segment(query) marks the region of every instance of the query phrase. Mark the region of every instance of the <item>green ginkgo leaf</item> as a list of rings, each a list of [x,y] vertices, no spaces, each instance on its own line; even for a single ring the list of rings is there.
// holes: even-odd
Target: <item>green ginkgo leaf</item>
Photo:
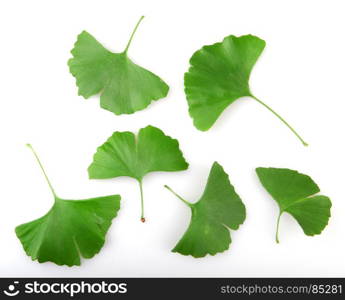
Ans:
[[[307,144],[285,120],[268,106],[252,94],[249,87],[249,80],[252,69],[265,47],[265,41],[253,35],[247,35],[238,37],[230,35],[221,42],[206,46],[195,52],[190,60],[190,67],[184,78],[185,87],[185,91],[189,107],[189,112],[194,121],[195,127],[200,130],[205,131],[211,128],[223,111],[233,102],[242,97],[251,97],[268,109],[280,119],[299,139],[306,146]]]
[[[277,203],[279,207],[279,213],[277,221],[276,236],[276,242],[279,243],[278,232],[281,215],[286,212],[293,216],[302,228],[305,234],[309,236],[320,234],[327,225],[330,217],[330,211],[332,204],[328,197],[321,195],[315,195],[320,192],[320,190],[316,183],[308,176],[289,169],[273,168],[260,168],[256,168],[256,172],[262,184],[268,192],[274,199]]]
[[[94,155],[93,160],[88,169],[90,179],[105,179],[123,176],[128,176],[137,180],[139,184],[141,197],[141,220],[145,223],[144,210],[143,189],[142,184],[144,176],[150,172],[161,171],[180,171],[188,168],[188,164],[185,160],[181,151],[177,140],[165,135],[160,129],[152,126],[148,126],[140,130],[137,137],[131,132],[114,132],[112,136],[103,144],[99,147]]]
[[[78,94],[83,96],[86,99],[93,95],[101,93],[100,100],[101,107],[118,115],[123,114],[130,114],[147,107],[153,100],[157,100],[166,96],[169,89],[168,85],[157,76],[151,72],[139,66],[132,62],[127,53],[134,34],[139,24],[143,17],[141,17],[134,30],[124,51],[120,53],[112,53],[101,45],[92,35],[85,31],[80,34],[71,52],[73,56],[68,62],[71,74],[76,78],[76,83],[79,89]]]
[[[113,218],[115,218],[120,207],[120,195],[114,195],[81,200],[67,200],[59,198],[56,194],[49,180],[37,155],[29,144],[39,163],[46,178],[55,200],[53,206],[43,217],[16,227],[15,231],[17,236],[21,242],[27,255],[41,263],[49,261],[59,265],[65,265],[72,266],[81,264],[81,257],[90,258],[99,252],[104,244],[105,240],[105,236],[111,224]]]
[[[245,207],[240,198],[235,191],[221,165],[215,162],[212,167],[209,175],[206,187],[199,201],[195,203],[190,203],[178,195],[169,187],[165,186],[181,200],[191,208],[192,215],[189,227],[172,251],[185,255],[191,255],[194,257],[203,257],[208,254],[213,255],[228,249],[231,242],[230,229],[236,230],[244,222],[246,214]]]

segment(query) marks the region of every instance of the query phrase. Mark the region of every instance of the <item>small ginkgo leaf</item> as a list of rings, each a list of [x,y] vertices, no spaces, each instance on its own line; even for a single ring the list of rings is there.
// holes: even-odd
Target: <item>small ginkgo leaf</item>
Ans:
[[[115,218],[120,207],[120,195],[113,195],[82,200],[67,200],[59,198],[56,194],[47,176],[37,155],[29,144],[40,165],[55,199],[54,204],[47,214],[40,218],[16,227],[15,231],[17,236],[21,242],[27,255],[41,263],[50,261],[58,265],[65,265],[72,266],[81,264],[81,257],[90,258],[97,254],[103,246],[105,241],[105,236],[111,224],[113,218]]]
[[[185,91],[189,107],[190,116],[193,118],[195,127],[200,130],[205,131],[211,128],[223,111],[232,103],[238,99],[244,97],[251,97],[268,109],[280,119],[300,140],[304,145],[308,145],[285,120],[268,106],[252,94],[249,87],[249,80],[252,69],[265,47],[265,41],[253,35],[247,35],[238,37],[230,35],[221,42],[206,46],[195,52],[190,60],[190,67],[184,78]]]
[[[191,255],[194,257],[203,257],[208,254],[213,255],[228,249],[231,242],[230,229],[236,230],[244,222],[246,214],[245,207],[239,196],[238,196],[230,182],[228,176],[223,169],[216,161],[212,167],[210,172],[205,190],[199,201],[195,203],[191,203],[185,200],[174,192],[169,186],[164,186],[191,208],[192,215],[189,227],[172,251],[185,255]]]
[[[140,130],[137,137],[131,132],[114,132],[112,136],[103,144],[99,147],[94,155],[93,160],[88,169],[90,179],[105,179],[123,176],[128,176],[137,180],[139,184],[141,197],[141,220],[145,223],[143,193],[142,182],[145,175],[151,172],[160,171],[180,171],[188,168],[188,164],[185,160],[181,151],[177,140],[165,135],[160,129],[152,126],[148,126]]]
[[[328,197],[321,195],[315,195],[320,192],[320,190],[316,183],[308,176],[289,169],[273,168],[262,168],[260,167],[255,170],[261,182],[264,187],[277,203],[279,207],[279,212],[276,231],[276,242],[279,243],[279,239],[278,235],[280,218],[283,213],[286,212],[293,216],[302,228],[305,234],[309,236],[320,234],[327,225],[330,217],[330,211],[332,204]]]
[[[166,96],[169,89],[168,85],[157,76],[151,72],[133,63],[127,55],[130,44],[137,28],[143,17],[141,17],[136,26],[124,51],[120,53],[112,53],[101,45],[92,35],[85,31],[80,34],[71,52],[73,56],[68,62],[71,74],[76,78],[76,83],[79,89],[78,94],[82,96],[86,99],[93,95],[101,93],[100,100],[101,107],[118,115],[123,114],[130,114],[147,107],[153,100],[157,100]]]

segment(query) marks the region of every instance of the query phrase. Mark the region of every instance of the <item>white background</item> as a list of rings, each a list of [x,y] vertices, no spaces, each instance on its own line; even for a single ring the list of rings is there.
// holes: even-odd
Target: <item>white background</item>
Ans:
[[[1,132],[0,169],[0,276],[227,276],[345,276],[345,219],[344,128],[345,12],[345,1],[267,1],[141,1],[32,1],[11,0],[0,3],[0,78],[1,86],[0,123]],[[15,226],[42,216],[51,207],[53,199],[33,156],[25,146],[27,142],[32,143],[42,160],[58,194],[63,198],[78,199],[117,193],[123,195],[122,207],[108,234],[105,246],[93,259],[83,260],[81,267],[63,267],[48,263],[40,264],[27,257],[14,233]],[[206,132],[196,131],[188,114],[183,87],[183,74],[187,70],[189,57],[203,45],[215,43],[230,34],[239,35],[252,33],[266,40],[267,47],[253,71],[250,83],[253,93],[283,115],[309,143],[310,147],[303,147],[287,128],[267,110],[249,98],[239,100],[225,111],[212,129]],[[66,64],[77,35],[86,29],[111,51],[122,51],[136,22],[141,15],[146,16],[138,30],[129,52],[130,57],[137,63],[159,75],[171,86],[167,97],[132,115],[117,116],[100,108],[98,95],[86,101],[77,95],[77,88]],[[183,152],[190,165],[188,171],[171,173],[152,173],[144,179],[147,224],[139,222],[140,206],[138,185],[132,178],[119,178],[111,180],[89,180],[86,170],[97,147],[115,131],[135,131],[149,124],[159,127],[167,134],[179,140]],[[169,252],[188,226],[190,210],[162,186],[168,184],[190,201],[196,201],[202,192],[211,164],[216,160],[222,164],[247,208],[247,219],[238,231],[231,231],[233,241],[229,251],[210,257],[196,259]],[[274,239],[277,206],[259,183],[254,171],[257,166],[287,167],[310,175],[319,185],[323,194],[333,199],[332,216],[328,225],[320,236],[306,237],[297,223],[288,215],[283,215],[280,231],[281,244],[277,245]]]

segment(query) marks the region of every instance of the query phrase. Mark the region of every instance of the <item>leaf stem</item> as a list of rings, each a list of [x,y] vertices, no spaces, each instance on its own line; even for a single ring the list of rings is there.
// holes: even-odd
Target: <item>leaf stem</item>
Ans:
[[[308,142],[307,144],[302,138],[290,124],[285,120],[276,112],[266,104],[264,102],[252,95],[251,96],[252,98],[262,105],[267,109],[270,111],[284,123],[294,134],[302,143],[304,146],[308,146]]]
[[[276,243],[279,243],[279,229],[280,219],[283,212],[281,210],[277,219],[276,232],[275,239],[276,237]]]
[[[143,20],[144,16],[141,16],[134,29],[131,35],[126,47],[124,51],[124,53],[128,53],[127,52],[129,48],[133,38],[136,32],[138,27],[142,20]]]
[[[189,202],[180,196],[169,187],[170,186],[164,185],[164,187],[170,191],[172,193],[183,202],[187,205],[187,206],[192,207],[192,203]]]
[[[139,184],[140,191],[141,203],[141,221],[144,223],[146,221],[144,215],[144,202],[143,191],[142,180],[138,180]]]
[[[37,154],[33,148],[31,144],[26,144],[27,147],[31,150],[35,157],[44,175],[47,182],[52,193],[55,198],[57,198],[57,196],[53,187],[47,175],[39,158]]]

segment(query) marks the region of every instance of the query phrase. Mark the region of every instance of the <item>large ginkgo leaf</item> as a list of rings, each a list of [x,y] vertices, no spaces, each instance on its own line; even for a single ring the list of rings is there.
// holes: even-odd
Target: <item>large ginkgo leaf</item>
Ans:
[[[251,97],[268,109],[282,121],[300,140],[304,145],[308,145],[287,122],[267,105],[252,94],[249,85],[249,80],[252,69],[265,47],[265,41],[253,35],[246,35],[238,37],[232,35],[225,37],[223,41],[212,45],[204,46],[193,54],[190,60],[190,67],[184,77],[185,91],[189,107],[189,111],[190,115],[193,119],[195,127],[200,130],[205,131],[211,128],[224,110],[232,103],[238,99],[244,97]]]
[[[144,213],[143,192],[142,183],[144,176],[150,172],[161,171],[180,171],[188,168],[188,164],[185,160],[181,151],[177,140],[165,135],[160,129],[152,126],[148,126],[139,130],[137,137],[131,132],[114,132],[112,136],[103,144],[99,147],[94,155],[93,160],[88,169],[90,179],[102,179],[113,178],[123,176],[128,176],[137,180],[140,186],[141,202],[141,220],[145,222]]]
[[[231,242],[230,229],[236,230],[244,222],[246,214],[244,205],[240,198],[235,191],[221,165],[215,162],[212,167],[210,172],[205,190],[199,201],[195,203],[191,203],[185,200],[174,192],[170,187],[166,187],[191,208],[192,215],[189,227],[172,251],[185,255],[191,255],[194,257],[203,257],[208,254],[213,255],[228,249]]]
[[[49,261],[59,265],[67,265],[69,266],[81,264],[81,257],[90,258],[99,252],[104,244],[105,240],[105,236],[111,224],[113,218],[115,218],[120,207],[120,195],[114,195],[81,200],[66,200],[58,197],[45,173],[36,153],[34,153],[45,175],[54,197],[54,204],[47,214],[40,218],[16,227],[16,234],[23,246],[28,256],[41,263]]]
[[[101,93],[100,100],[101,107],[118,115],[123,114],[130,114],[147,107],[153,100],[157,100],[166,96],[168,92],[169,88],[165,82],[161,80],[158,76],[134,63],[128,56],[128,51],[131,41],[138,26],[143,17],[142,17],[136,26],[125,50],[120,53],[112,53],[101,45],[92,35],[85,31],[80,34],[71,52],[73,56],[68,62],[71,74],[76,78],[76,83],[79,89],[78,93],[86,99],[93,95]]]

